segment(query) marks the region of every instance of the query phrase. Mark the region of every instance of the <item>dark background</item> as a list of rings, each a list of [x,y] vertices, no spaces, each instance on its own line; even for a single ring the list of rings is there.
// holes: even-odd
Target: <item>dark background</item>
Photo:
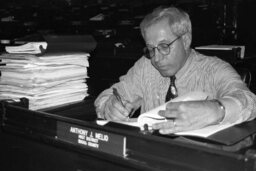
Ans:
[[[214,44],[245,45],[246,49],[245,58],[237,62],[230,61],[234,67],[243,67],[249,70],[252,74],[252,82],[249,88],[255,92],[256,82],[255,74],[256,72],[256,25],[255,21],[256,5],[256,0],[0,0],[0,51],[4,52],[4,47],[8,45],[15,45],[19,41],[35,41],[44,39],[45,35],[92,35],[97,43],[96,48],[90,52],[91,56],[89,59],[90,65],[88,73],[90,77],[87,81],[89,86],[89,94],[95,97],[103,90],[118,80],[119,76],[125,73],[142,54],[142,50],[144,43],[141,37],[138,27],[143,16],[154,8],[160,5],[174,5],[182,8],[190,14],[192,22],[193,38],[192,47],[203,45]],[[39,137],[40,143],[21,138],[21,136],[3,133],[1,126],[0,133],[0,139],[2,150],[2,157],[1,170],[37,170],[84,170],[83,168],[89,169],[122,170],[126,166],[134,162],[138,165],[146,165],[142,162],[125,160],[125,165],[122,165],[117,158],[101,155],[86,150],[85,154],[79,149],[73,153],[74,147],[66,148],[57,148],[54,146],[48,146],[41,142],[52,144],[40,136],[36,136],[37,131],[31,131],[37,123],[42,123],[47,124],[46,120],[38,119],[37,115],[32,115],[36,122],[24,120],[23,115],[12,115],[22,121],[13,124],[21,125],[22,129],[18,129],[15,131],[26,130],[24,133],[32,136]],[[193,169],[213,168],[225,168],[224,165],[228,168],[239,169],[234,167],[239,166],[243,159],[240,155],[238,161],[234,166],[229,164],[236,159],[231,155],[220,157],[214,154],[212,158],[202,151],[198,151],[190,154],[184,160],[191,160],[185,165],[181,165],[180,160],[169,160],[173,165]],[[80,116],[89,117],[85,113],[92,113],[88,106],[82,105],[80,112],[73,111],[73,107],[66,111],[74,117]],[[246,156],[245,164],[240,166],[247,168],[252,167],[255,157],[253,148]],[[179,153],[175,154],[174,158],[178,159],[184,155],[188,154],[189,149],[184,151],[185,145],[181,144],[183,149],[178,148]],[[202,167],[198,165],[192,168],[191,162],[199,163],[200,155],[205,161],[209,159],[212,164],[202,163]],[[100,13],[104,15],[104,20],[100,21],[90,21],[90,18]],[[145,144],[135,140],[135,145],[143,146]],[[140,158],[144,158],[144,153],[139,152]],[[152,144],[143,139],[148,147]],[[150,154],[149,163],[153,159]],[[165,163],[165,160],[158,163],[160,164]],[[159,161],[161,156],[156,155]],[[26,117],[30,116],[25,111]],[[45,127],[44,131],[50,128]],[[12,124],[12,119],[8,121]],[[174,166],[173,169],[178,170]]]
[[[115,28],[120,24],[120,20],[131,20],[133,26],[138,25],[141,20],[133,17],[142,16],[149,12],[154,8],[160,5],[173,5],[181,7],[190,14],[193,26],[194,36],[193,45],[198,45],[208,43],[235,44],[243,44],[248,46],[252,51],[256,41],[256,26],[254,21],[256,2],[252,0],[171,0],[84,0],[10,0],[0,1],[0,7],[1,25],[0,32],[1,38],[12,38],[37,32],[65,34],[79,34],[90,33],[97,27],[89,28],[88,25],[93,26],[93,24],[88,22],[88,19],[102,12],[106,17],[103,23],[99,24],[103,27]],[[6,29],[7,22],[16,26],[16,27]]]
[[[140,34],[139,24],[143,16],[159,5],[167,6],[172,5],[180,7],[189,13],[192,21],[192,31],[193,35],[192,47],[211,44],[240,45],[245,45],[245,59],[240,61],[238,65],[249,69],[253,75],[253,81],[250,87],[253,91],[256,85],[254,76],[256,63],[254,57],[256,53],[256,24],[254,19],[256,11],[256,2],[253,0],[156,0],[58,0],[5,0],[0,1],[0,18],[1,16],[0,29],[1,51],[4,51],[4,46],[8,45],[12,45],[18,40],[39,40],[45,35],[92,35],[95,39],[97,43],[97,47],[91,52],[89,72],[90,79],[87,81],[91,86],[89,90],[91,94],[97,95],[101,91],[117,81],[119,76],[125,74],[128,69],[141,55],[144,44]],[[95,16],[100,13],[104,15],[104,20],[100,21],[91,21],[90,18]]]

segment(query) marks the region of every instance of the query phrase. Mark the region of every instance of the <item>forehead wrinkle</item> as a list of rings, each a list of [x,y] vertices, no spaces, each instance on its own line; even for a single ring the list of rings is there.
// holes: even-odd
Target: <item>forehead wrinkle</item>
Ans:
[[[145,39],[146,41],[146,45],[155,46],[156,46],[160,43],[167,43],[171,41],[172,41],[172,37],[174,36],[171,31],[171,30],[168,25],[166,21],[163,21],[159,22],[154,25],[152,25],[146,29]]]
[[[170,35],[166,35],[166,32],[162,30],[158,32],[156,32],[158,33],[154,35],[154,33],[152,37],[151,35],[151,40],[148,40],[148,38],[146,44],[148,45],[155,46],[159,45],[161,43],[167,43],[171,41],[171,37]]]
[[[148,44],[148,43],[145,45],[152,47],[156,47],[161,44],[163,43],[167,44],[168,40],[165,39],[158,42],[158,43],[154,45],[155,44]]]

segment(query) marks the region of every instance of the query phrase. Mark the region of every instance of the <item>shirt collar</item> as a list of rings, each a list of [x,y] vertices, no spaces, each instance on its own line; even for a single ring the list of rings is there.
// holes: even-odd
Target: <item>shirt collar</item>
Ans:
[[[192,48],[189,55],[189,56],[186,61],[184,65],[176,74],[176,79],[180,79],[180,77],[181,77],[187,72],[188,72],[190,65],[192,62],[195,55],[195,52]]]

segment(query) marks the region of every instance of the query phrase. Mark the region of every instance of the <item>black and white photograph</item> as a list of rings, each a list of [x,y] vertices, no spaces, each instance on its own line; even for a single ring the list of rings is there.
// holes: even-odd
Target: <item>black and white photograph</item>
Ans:
[[[0,171],[174,171],[256,171],[256,21],[256,1],[252,0],[0,0],[0,7],[0,167]]]

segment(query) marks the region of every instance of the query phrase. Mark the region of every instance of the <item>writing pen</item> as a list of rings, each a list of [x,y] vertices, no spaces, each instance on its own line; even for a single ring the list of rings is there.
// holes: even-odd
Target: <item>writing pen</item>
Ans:
[[[121,98],[121,97],[116,88],[113,88],[113,94],[121,104],[125,109],[126,107]],[[132,109],[128,116],[129,117],[131,117],[133,115],[134,111],[133,109]]]

